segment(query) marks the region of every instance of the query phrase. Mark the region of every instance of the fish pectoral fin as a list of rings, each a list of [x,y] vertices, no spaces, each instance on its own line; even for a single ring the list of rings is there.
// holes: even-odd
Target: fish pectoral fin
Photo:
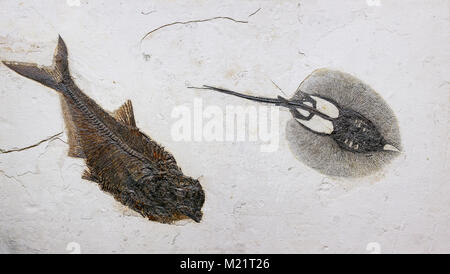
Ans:
[[[96,182],[98,181],[96,177],[93,175],[89,169],[85,169],[87,170],[84,170],[82,175],[82,179],[92,181],[92,182]]]
[[[115,111],[114,112],[114,116],[116,120],[126,125],[133,126],[131,127],[136,127],[136,123],[135,121],[132,103],[129,99],[124,104]]]

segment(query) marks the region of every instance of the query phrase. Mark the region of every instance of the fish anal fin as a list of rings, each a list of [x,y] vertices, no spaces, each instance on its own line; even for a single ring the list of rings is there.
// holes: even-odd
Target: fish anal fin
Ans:
[[[124,104],[115,111],[114,112],[114,116],[116,120],[126,125],[133,126],[131,127],[136,127],[136,123],[135,121],[132,103],[129,99]]]
[[[68,156],[78,158],[85,158],[82,148],[80,144],[79,136],[77,133],[76,127],[72,118],[72,115],[70,107],[68,103],[64,97],[60,95],[60,100],[64,119],[67,132],[68,140],[69,147]]]
[[[71,146],[69,148],[68,155],[69,157],[80,158],[85,158],[85,156],[82,150],[75,146]],[[69,144],[70,146],[70,141],[69,140]]]

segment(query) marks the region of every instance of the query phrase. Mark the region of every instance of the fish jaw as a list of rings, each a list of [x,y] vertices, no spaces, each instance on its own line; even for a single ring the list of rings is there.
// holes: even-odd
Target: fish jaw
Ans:
[[[385,144],[383,147],[383,150],[386,151],[400,152],[401,151],[394,146],[389,144]]]

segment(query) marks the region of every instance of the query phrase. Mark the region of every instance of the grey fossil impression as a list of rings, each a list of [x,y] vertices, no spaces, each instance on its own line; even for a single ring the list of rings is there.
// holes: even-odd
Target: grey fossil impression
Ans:
[[[275,98],[267,98],[247,95],[221,88],[205,86],[199,89],[208,89],[259,102],[273,104],[288,108],[294,118],[287,122],[286,135],[291,150],[300,161],[326,175],[345,177],[359,177],[368,175],[379,170],[399,154],[401,149],[400,135],[397,120],[393,112],[384,100],[370,87],[355,77],[343,72],[326,69],[318,69],[311,74],[302,82],[292,98],[288,99],[279,96]]]

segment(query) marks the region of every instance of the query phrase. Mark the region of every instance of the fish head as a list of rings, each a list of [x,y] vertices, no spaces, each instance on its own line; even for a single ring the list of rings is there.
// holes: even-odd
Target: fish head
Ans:
[[[202,218],[202,214],[201,209],[205,200],[204,192],[198,180],[188,177],[177,171],[176,173],[162,174],[164,176],[152,177],[150,173],[142,183],[134,184],[129,184],[135,187],[125,193],[132,193],[131,199],[135,199],[135,204],[140,204],[142,207],[137,210],[142,213],[143,208],[143,215],[163,223],[171,223],[175,221],[188,218],[192,219],[196,222],[200,222]]]
[[[190,218],[196,222],[200,222],[203,214],[201,210],[205,200],[204,192],[201,185],[198,180],[187,176],[183,176],[180,181],[177,185],[175,189],[175,194],[174,196],[176,200],[175,202],[176,206],[175,206],[177,213],[181,214]]]

